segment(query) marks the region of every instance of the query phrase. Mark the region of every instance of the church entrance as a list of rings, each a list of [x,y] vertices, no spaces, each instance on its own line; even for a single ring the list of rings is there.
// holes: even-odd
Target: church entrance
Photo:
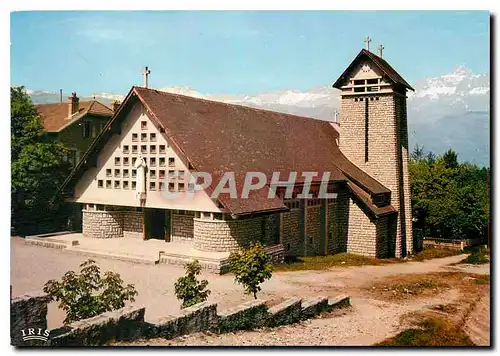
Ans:
[[[150,239],[169,240],[169,228],[170,224],[166,217],[166,211],[163,209],[145,208],[145,238],[146,240]]]

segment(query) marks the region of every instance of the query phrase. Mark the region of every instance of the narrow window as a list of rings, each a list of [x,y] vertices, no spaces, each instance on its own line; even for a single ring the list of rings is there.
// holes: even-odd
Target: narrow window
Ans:
[[[151,142],[155,142],[156,140],[156,134],[154,133],[150,133],[150,140]]]
[[[159,170],[159,179],[164,179],[165,177],[165,170]]]
[[[141,121],[141,128],[142,130],[146,130],[147,128],[147,121]]]
[[[184,177],[185,171],[183,170],[179,170],[178,172],[178,176],[180,179],[184,179]]]
[[[178,183],[178,189],[180,192],[184,192],[185,190],[185,188],[184,183]]]
[[[112,185],[111,180],[106,180],[106,188],[110,189],[111,187],[112,189]]]
[[[165,157],[160,157],[159,160],[159,166],[164,167],[165,165]]]
[[[165,145],[159,145],[159,152],[160,154],[164,154],[166,151],[166,149]]]
[[[365,100],[365,162],[368,162],[368,158],[369,150],[368,152],[369,136],[369,123],[368,104],[368,100]]]
[[[136,176],[136,169],[132,169],[132,178],[135,178]]]
[[[114,188],[116,189],[120,189],[120,182],[119,180],[115,180],[114,183]]]
[[[138,135],[137,133],[133,133],[132,136],[132,140],[133,142],[137,142],[138,140]]]
[[[133,181],[131,183],[131,188],[134,189],[136,188],[136,183],[137,182]]]
[[[160,191],[164,191],[165,189],[165,184],[164,182],[160,182],[159,185],[159,189]]]
[[[137,145],[133,145],[132,148],[132,152],[133,154],[137,154],[138,146]]]
[[[129,164],[129,159],[128,157],[124,157],[123,160],[123,164],[124,166],[128,166]]]
[[[98,188],[103,188],[103,180],[98,180]]]
[[[168,186],[168,190],[171,192],[174,192],[175,190],[175,184],[172,182],[170,182]]]
[[[141,133],[141,142],[147,142],[147,134],[145,133]]]
[[[150,160],[150,166],[152,166],[152,167],[156,166],[156,159],[155,157],[151,157]]]
[[[133,157],[132,160],[132,166],[134,166],[136,162],[137,158],[135,157]]]
[[[123,172],[123,176],[124,178],[128,178],[129,176],[129,171],[128,169],[124,169]]]
[[[150,182],[150,189],[151,191],[155,191],[156,189],[156,183],[154,182]]]
[[[129,147],[128,145],[124,145],[123,148],[123,152],[124,154],[128,154],[129,152]]]
[[[152,179],[156,179],[156,170],[150,170],[150,178]]]
[[[112,175],[112,170],[110,169],[106,169],[106,175],[107,177],[111,177]]]
[[[169,166],[171,167],[175,166],[175,158],[173,157],[169,157]]]
[[[175,171],[173,170],[169,170],[168,173],[168,178],[172,179],[175,178]]]
[[[141,153],[143,154],[147,154],[147,145],[141,145]]]
[[[120,157],[115,157],[115,165],[120,165]]]
[[[88,121],[84,121],[83,128],[83,137],[86,138],[90,137],[91,133],[91,123]]]
[[[123,181],[123,189],[129,189],[129,182],[127,181]]]
[[[150,153],[152,154],[156,154],[156,145],[151,145],[150,148]]]
[[[120,177],[120,169],[115,169],[114,177],[115,176],[116,177]]]

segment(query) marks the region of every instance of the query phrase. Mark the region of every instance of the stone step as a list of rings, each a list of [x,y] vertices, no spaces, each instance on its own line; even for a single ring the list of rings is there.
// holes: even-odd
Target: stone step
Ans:
[[[92,249],[77,247],[68,248],[64,251],[71,253],[83,255],[91,257],[97,257],[124,261],[138,264],[142,264],[155,265],[159,263],[158,259],[150,256],[136,255],[120,253],[111,252],[107,251],[101,251]]]
[[[183,255],[178,254],[174,254],[162,253],[159,260],[159,263],[176,265],[183,266],[188,263],[196,259],[199,263],[202,269],[212,273],[221,274],[226,273],[228,265],[227,259],[216,259],[200,257],[194,257]]]

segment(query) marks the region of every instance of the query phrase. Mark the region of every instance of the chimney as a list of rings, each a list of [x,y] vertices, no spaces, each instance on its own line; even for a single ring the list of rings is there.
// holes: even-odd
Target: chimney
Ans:
[[[115,100],[114,102],[113,100],[112,107],[113,113],[115,113],[120,105],[121,103],[119,101]]]
[[[70,97],[68,97],[68,117],[70,117],[78,111],[79,107],[79,99],[76,95],[76,91],[75,93],[74,91]]]

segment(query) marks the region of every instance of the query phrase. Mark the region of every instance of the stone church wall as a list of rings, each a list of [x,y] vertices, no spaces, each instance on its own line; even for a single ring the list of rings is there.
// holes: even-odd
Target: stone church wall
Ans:
[[[142,212],[134,211],[122,211],[123,223],[123,233],[124,237],[129,238],[134,238],[143,239],[143,230],[144,218]]]
[[[337,193],[337,197],[336,201],[328,206],[328,254],[332,254],[344,252],[347,252],[348,233],[349,225],[349,207],[350,201],[349,194],[345,188]]]
[[[119,238],[123,237],[123,214],[119,211],[101,211],[83,210],[83,236],[93,238]]]
[[[143,234],[143,217],[142,212],[130,211],[105,211],[83,210],[82,213],[82,231],[84,237],[95,238],[120,238],[125,237],[142,238]]]
[[[321,255],[322,253],[324,242],[321,235],[321,208],[319,204],[315,206],[307,206],[305,210],[306,218],[305,244],[306,256],[312,256]]]
[[[287,256],[303,256],[304,250],[303,243],[300,238],[300,209],[294,209],[290,211],[282,213],[283,225],[283,243]]]
[[[235,251],[242,247],[246,247],[252,241],[262,241],[264,237],[264,228],[263,221],[264,217],[224,220],[214,220],[210,219],[194,218],[194,247],[199,250],[220,252]]]
[[[351,199],[349,205],[349,222],[348,229],[347,252],[357,254],[374,257],[376,257],[377,236],[376,226],[359,206]]]
[[[172,223],[171,240],[173,242],[192,242],[194,237],[194,217],[191,215],[185,215],[171,214]]]

